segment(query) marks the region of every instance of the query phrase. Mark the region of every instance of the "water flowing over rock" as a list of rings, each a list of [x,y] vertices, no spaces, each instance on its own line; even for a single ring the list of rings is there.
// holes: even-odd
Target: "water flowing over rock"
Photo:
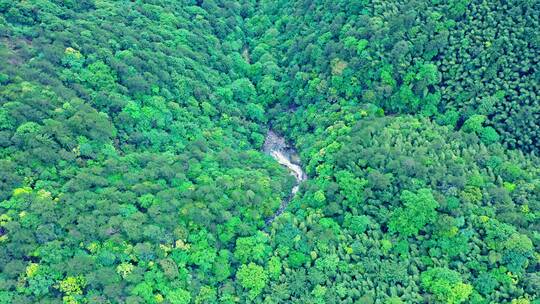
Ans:
[[[279,208],[271,217],[266,220],[266,226],[270,225],[275,219],[277,217],[282,214],[290,201],[298,191],[301,182],[307,179],[307,176],[299,164],[299,158],[295,149],[286,142],[285,139],[274,132],[270,130],[267,135],[266,139],[263,146],[263,151],[274,158],[279,164],[287,168],[296,180],[295,186],[291,189],[291,193],[287,198],[283,200]]]

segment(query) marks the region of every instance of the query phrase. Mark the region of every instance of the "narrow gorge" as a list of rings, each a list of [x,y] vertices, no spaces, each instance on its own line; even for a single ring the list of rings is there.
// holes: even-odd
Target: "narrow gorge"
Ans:
[[[267,134],[263,148],[264,152],[272,157],[281,165],[287,168],[291,174],[295,177],[296,182],[289,196],[283,200],[277,211],[269,218],[265,222],[268,227],[278,216],[282,214],[294,196],[297,192],[302,181],[306,180],[307,176],[300,165],[300,161],[295,148],[288,144],[283,137],[270,130]]]

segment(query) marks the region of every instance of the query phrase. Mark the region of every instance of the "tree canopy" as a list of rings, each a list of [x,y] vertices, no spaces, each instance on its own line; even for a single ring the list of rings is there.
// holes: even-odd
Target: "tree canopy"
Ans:
[[[89,0],[63,1],[52,0],[0,1],[0,299],[0,304],[53,303],[199,304],[214,303],[390,304],[409,303],[540,304],[540,34],[540,1],[399,0],[237,1],[222,0],[134,1]],[[300,183],[263,148],[269,129],[284,137],[283,155],[308,175]]]

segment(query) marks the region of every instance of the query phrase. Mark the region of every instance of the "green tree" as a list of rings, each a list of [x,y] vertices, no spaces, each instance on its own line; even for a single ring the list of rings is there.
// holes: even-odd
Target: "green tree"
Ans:
[[[434,295],[437,300],[443,303],[454,304],[461,303],[467,300],[472,291],[472,286],[468,284],[463,283],[459,273],[447,268],[435,267],[421,273],[421,282],[423,288]]]
[[[396,232],[405,237],[417,235],[419,231],[428,223],[434,220],[437,214],[435,210],[439,205],[437,201],[434,198],[431,190],[426,188],[422,188],[415,193],[407,190],[402,191],[400,198],[404,206],[396,209],[392,214],[388,225],[391,232]]]
[[[268,241],[267,235],[259,231],[255,236],[238,238],[236,241],[236,245],[234,253],[234,257],[242,263],[247,263],[248,261],[263,262],[270,253],[271,248],[267,245]]]
[[[171,304],[186,304],[190,303],[191,299],[191,295],[190,292],[181,288],[177,288],[179,289],[175,289],[168,292],[166,298]]]
[[[282,272],[282,264],[280,258],[276,256],[273,256],[268,262],[268,267],[267,265],[269,277],[273,279],[277,279],[280,275]]]
[[[480,137],[485,144],[491,144],[499,141],[500,137],[496,130],[494,128],[487,126],[489,127],[484,127],[480,132]]]
[[[248,264],[244,264],[240,266],[237,272],[236,277],[240,285],[245,288],[249,290],[249,298],[253,299],[257,297],[262,291],[265,287],[268,280],[268,276],[266,270],[262,267],[252,262]]]
[[[486,118],[484,115],[473,115],[465,121],[462,127],[462,130],[466,132],[474,132],[478,134],[482,131],[483,127],[483,123],[485,122]]]

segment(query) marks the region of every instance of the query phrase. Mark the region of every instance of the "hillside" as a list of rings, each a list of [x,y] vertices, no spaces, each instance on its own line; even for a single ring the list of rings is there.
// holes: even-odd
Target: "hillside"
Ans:
[[[540,1],[401,0],[309,1],[210,1],[0,0],[0,269],[0,303],[30,303],[311,303],[478,303],[540,304]],[[263,147],[269,129],[286,138],[289,150],[277,161]]]

